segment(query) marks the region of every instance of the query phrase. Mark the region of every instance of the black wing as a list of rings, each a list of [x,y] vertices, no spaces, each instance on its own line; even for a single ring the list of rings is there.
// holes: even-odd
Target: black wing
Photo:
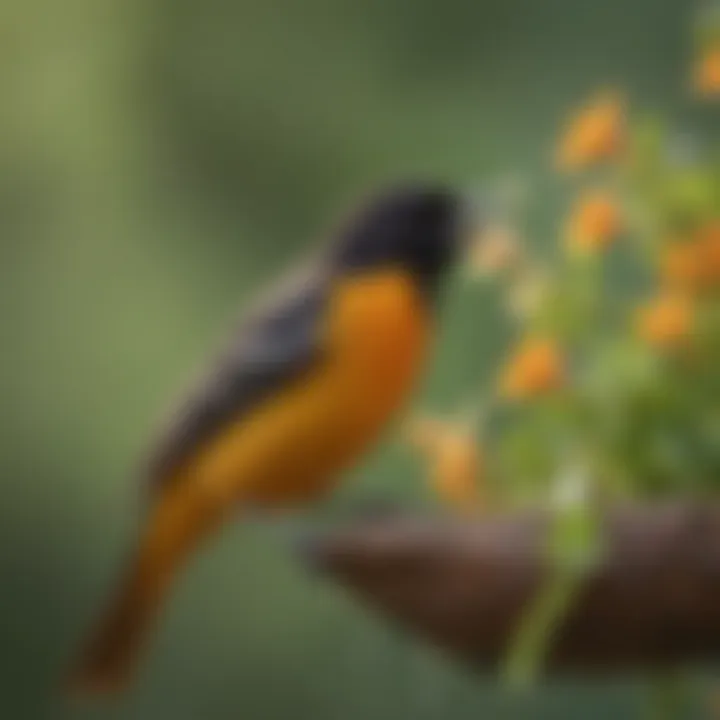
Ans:
[[[179,468],[183,461],[230,420],[241,417],[279,387],[297,377],[317,359],[321,351],[322,322],[329,289],[329,272],[318,262],[295,271],[271,288],[269,293],[241,323],[230,345],[211,366],[210,370],[191,391],[171,420],[151,454],[148,471],[153,486],[161,484]]]

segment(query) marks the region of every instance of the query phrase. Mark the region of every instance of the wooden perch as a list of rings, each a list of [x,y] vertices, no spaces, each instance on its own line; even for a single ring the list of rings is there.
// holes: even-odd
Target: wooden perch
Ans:
[[[467,521],[399,516],[354,520],[350,526],[318,533],[306,543],[304,556],[314,568],[344,584],[379,611],[476,668],[492,667],[503,657],[523,610],[534,596],[546,569],[540,553],[548,518],[538,513]],[[606,561],[589,580],[558,631],[548,657],[546,669],[588,672],[608,672],[638,670],[714,660],[720,657],[720,508],[662,507],[617,508],[605,516],[604,523],[610,546]]]

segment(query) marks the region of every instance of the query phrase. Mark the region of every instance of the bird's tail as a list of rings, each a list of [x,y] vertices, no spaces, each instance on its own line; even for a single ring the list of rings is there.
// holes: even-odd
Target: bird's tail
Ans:
[[[132,676],[155,620],[162,608],[173,579],[192,551],[207,534],[218,524],[222,515],[222,507],[220,503],[189,489],[175,487],[159,497],[143,534],[119,587],[69,677],[68,690],[72,695],[81,697],[114,694],[123,690]]]

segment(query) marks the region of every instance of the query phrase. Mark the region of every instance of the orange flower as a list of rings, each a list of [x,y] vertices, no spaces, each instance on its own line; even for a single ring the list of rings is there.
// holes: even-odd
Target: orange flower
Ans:
[[[695,91],[700,95],[704,97],[715,97],[720,96],[720,44],[708,48],[698,59],[695,65],[693,73],[693,83]]]
[[[557,164],[560,169],[568,171],[577,170],[601,160],[606,160],[617,155],[623,145],[625,131],[624,114],[624,105],[621,96],[614,92],[606,92],[597,96],[571,120],[566,128],[560,143],[557,156]]]
[[[483,504],[478,483],[482,467],[481,454],[473,439],[462,434],[449,434],[440,445],[432,463],[430,483],[442,501],[454,507],[466,510],[479,507]]]
[[[557,388],[562,385],[564,378],[564,362],[560,351],[553,339],[545,338],[530,338],[523,343],[515,354],[510,360],[503,373],[501,380],[501,393],[511,399],[521,399],[538,395]]]
[[[670,349],[684,344],[692,331],[693,317],[693,308],[692,303],[688,296],[680,293],[664,293],[650,302],[639,310],[637,318],[637,327],[639,336],[647,343],[655,347],[666,349]]]
[[[703,285],[706,272],[699,243],[690,241],[674,242],[667,247],[661,259],[661,275],[669,287],[688,290],[697,289]]]
[[[716,286],[720,284],[720,220],[715,220],[703,228],[699,235],[699,239],[703,260],[705,266],[709,284]]]
[[[718,286],[720,282],[720,222],[716,221],[702,228],[693,239],[677,242],[672,242],[665,251],[661,259],[661,274],[668,287],[693,292],[704,290]]]
[[[469,428],[460,424],[434,419],[425,418],[412,420],[408,428],[407,439],[425,455],[429,465],[429,480],[432,488],[442,501],[451,506],[464,511],[478,509],[484,505],[480,483],[483,470],[482,454]]]
[[[598,190],[588,192],[581,198],[570,216],[567,227],[567,243],[570,249],[582,252],[589,252],[601,250],[611,244],[620,231],[622,223],[620,211],[614,199],[608,192]]]

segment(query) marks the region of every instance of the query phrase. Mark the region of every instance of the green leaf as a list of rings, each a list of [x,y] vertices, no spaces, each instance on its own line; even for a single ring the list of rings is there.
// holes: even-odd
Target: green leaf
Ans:
[[[666,222],[671,228],[681,231],[692,227],[700,221],[710,218],[713,214],[717,205],[718,189],[713,169],[703,167],[695,167],[675,171],[667,175],[662,184],[658,202]]]

